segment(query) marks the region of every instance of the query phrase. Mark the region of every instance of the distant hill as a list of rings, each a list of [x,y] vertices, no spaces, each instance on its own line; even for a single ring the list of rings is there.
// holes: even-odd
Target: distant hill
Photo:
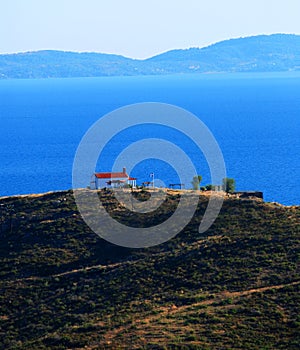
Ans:
[[[236,72],[279,71],[300,70],[300,36],[283,34],[265,35],[223,41],[201,49],[197,48],[193,48],[185,50],[173,50],[149,59],[150,62],[159,62],[161,66],[167,68],[170,64],[181,71],[208,72],[212,71]]]
[[[300,35],[286,34],[273,34],[226,40],[203,48],[192,48],[184,50],[172,50],[145,60],[136,60],[117,55],[97,53],[80,53],[48,50],[44,51],[0,55],[0,78],[37,78],[60,77],[87,77],[110,76],[174,74],[220,72],[262,72],[285,71],[300,71]]]
[[[56,350],[71,349],[165,349],[256,350],[261,349],[294,350],[299,349],[300,321],[299,221],[300,207],[286,207],[273,203],[266,203],[258,199],[239,199],[232,196],[226,198],[219,216],[211,228],[204,235],[197,232],[209,197],[192,193],[200,201],[194,217],[181,233],[162,245],[145,249],[129,249],[113,245],[101,239],[86,226],[79,215],[71,190],[40,195],[0,198],[0,348],[9,350],[16,349]],[[166,220],[177,208],[180,192],[168,191],[166,200],[155,212],[131,215],[109,191],[101,190],[98,196],[114,219],[134,227],[146,227]],[[147,191],[134,192],[137,199],[142,201],[149,198]],[[82,195],[88,195],[88,190],[82,190]],[[189,206],[189,200],[183,204]]]

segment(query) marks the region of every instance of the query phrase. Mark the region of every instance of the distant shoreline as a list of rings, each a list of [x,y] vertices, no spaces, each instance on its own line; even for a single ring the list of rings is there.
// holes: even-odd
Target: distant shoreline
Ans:
[[[147,79],[164,78],[168,79],[177,78],[179,79],[183,77],[194,78],[213,79],[219,80],[224,79],[266,79],[287,78],[296,79],[300,78],[300,70],[294,71],[276,71],[272,72],[268,71],[256,72],[230,72],[222,71],[216,72],[182,73],[158,74],[134,75],[122,75],[100,76],[61,77],[50,77],[28,78],[20,78],[0,77],[0,82],[19,81],[47,81],[62,80],[64,81],[71,80],[106,79],[129,79]]]

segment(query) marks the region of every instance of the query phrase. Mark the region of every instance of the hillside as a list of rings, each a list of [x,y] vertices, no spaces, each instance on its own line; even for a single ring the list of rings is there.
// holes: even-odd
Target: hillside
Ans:
[[[202,48],[193,48],[186,50],[173,50],[145,60],[136,60],[116,55],[97,53],[81,53],[57,51],[42,51],[0,55],[0,79],[11,78],[39,78],[62,77],[88,77],[109,76],[142,75],[177,74],[219,72],[255,72],[300,71],[300,36],[289,34],[273,34],[227,40]]]
[[[225,200],[221,213],[215,223],[203,237],[198,232],[198,225],[207,204],[207,196],[200,196],[198,208],[193,219],[183,231],[172,240],[162,245],[146,249],[131,249],[115,246],[99,238],[84,224],[77,210],[71,191],[37,195],[0,198],[1,221],[0,242],[0,348],[7,349],[250,349],[298,349],[300,338],[300,295],[299,246],[300,234],[299,225],[300,207],[285,207],[275,203],[266,203],[258,199],[239,199],[232,196]],[[114,217],[121,221],[142,227],[167,218],[176,207],[181,193],[169,190],[167,199],[155,213],[155,218],[151,215],[141,214],[132,217],[117,203],[110,191],[99,191],[99,197]],[[147,193],[141,192],[135,195],[141,200],[147,199]]]
[[[150,61],[159,62],[161,66],[168,67],[169,63],[174,64],[174,69],[177,69],[204,72],[264,72],[277,71],[300,70],[300,36],[280,34],[266,36],[265,35],[235,39],[223,41],[201,49],[197,48],[193,48],[186,50],[174,50],[157,56],[150,59]]]

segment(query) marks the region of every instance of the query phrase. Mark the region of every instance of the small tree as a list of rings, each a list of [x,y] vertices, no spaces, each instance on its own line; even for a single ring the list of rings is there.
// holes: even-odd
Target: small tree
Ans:
[[[192,185],[194,190],[199,190],[199,186],[202,180],[202,176],[200,175],[196,175],[198,176],[194,176],[192,181]]]
[[[223,188],[225,192],[229,193],[233,193],[235,190],[235,180],[232,178],[227,178],[227,177],[223,179]]]

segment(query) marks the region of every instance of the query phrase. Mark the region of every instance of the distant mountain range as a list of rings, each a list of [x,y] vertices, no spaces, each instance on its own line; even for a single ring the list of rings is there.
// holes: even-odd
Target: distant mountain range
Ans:
[[[273,34],[226,40],[203,48],[196,48],[172,50],[162,54],[143,60],[132,59],[117,55],[97,53],[80,53],[48,50],[42,51],[0,55],[0,79],[11,78],[44,78],[67,77],[88,77],[113,76],[179,74],[195,73],[232,72],[263,72],[286,71],[300,71],[300,35],[286,34]]]

